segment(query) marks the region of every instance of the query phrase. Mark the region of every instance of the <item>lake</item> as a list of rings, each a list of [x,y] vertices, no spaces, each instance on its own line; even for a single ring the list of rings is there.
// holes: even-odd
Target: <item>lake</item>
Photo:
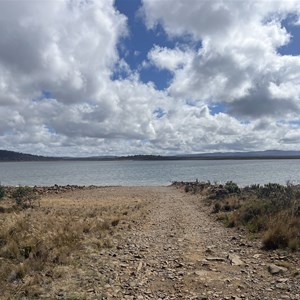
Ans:
[[[32,186],[36,185],[45,186],[57,184],[60,185],[97,185],[101,186],[110,185],[140,186],[145,185],[167,185],[174,181],[195,181],[197,178],[199,181],[224,182],[231,180],[242,186],[257,183],[264,184],[262,183],[274,182],[284,184],[288,181],[295,183],[300,183],[300,160],[206,160],[164,161],[66,161],[44,162],[4,162],[0,163],[0,180],[2,185],[27,185]]]

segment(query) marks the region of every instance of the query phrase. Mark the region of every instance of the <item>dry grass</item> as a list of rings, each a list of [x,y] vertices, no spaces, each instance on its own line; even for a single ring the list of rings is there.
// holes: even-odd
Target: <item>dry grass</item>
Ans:
[[[12,299],[24,295],[31,298],[38,298],[41,291],[41,282],[54,280],[63,276],[69,267],[73,267],[79,262],[75,259],[79,252],[81,257],[92,251],[96,251],[113,246],[113,237],[119,232],[130,227],[131,220],[135,217],[142,205],[140,200],[129,199],[117,199],[112,197],[104,200],[98,192],[93,190],[94,197],[89,195],[89,191],[80,191],[79,195],[75,192],[62,195],[49,196],[41,199],[41,206],[33,209],[6,212],[1,213],[0,226],[0,289],[4,299]],[[8,208],[8,201],[4,204]]]
[[[282,212],[275,217],[270,219],[268,226],[268,228],[264,234],[263,239],[263,246],[269,250],[281,248],[288,248],[294,251],[300,248],[300,219],[295,217],[291,217],[289,214]]]
[[[241,207],[241,202],[237,195],[230,195],[227,197],[222,199],[215,202],[213,212],[216,213],[220,212],[220,211],[224,212],[228,212],[233,211]]]

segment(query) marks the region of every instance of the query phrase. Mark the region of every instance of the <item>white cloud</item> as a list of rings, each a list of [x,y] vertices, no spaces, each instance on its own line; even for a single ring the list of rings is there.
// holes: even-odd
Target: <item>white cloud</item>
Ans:
[[[160,22],[171,37],[191,35],[195,42],[200,41],[202,45],[199,49],[178,43],[174,50],[154,44],[148,55],[148,60],[143,62],[144,69],[151,64],[170,71],[174,76],[166,91],[156,91],[154,84],[144,84],[139,80],[139,71],[133,72],[124,57],[120,57],[117,50],[118,43],[128,32],[126,17],[115,10],[113,0],[101,1],[91,0],[29,1],[0,1],[0,144],[2,148],[32,153],[52,155],[84,155],[152,153],[166,154],[173,153],[281,148],[287,147],[293,149],[298,147],[296,140],[300,133],[298,126],[281,120],[295,119],[299,108],[300,57],[282,56],[277,53],[277,48],[288,43],[290,37],[279,21],[290,12],[299,12],[299,5],[294,1],[289,1],[284,5],[278,1],[257,1],[253,2],[235,1],[190,1],[148,0],[143,1],[148,27]],[[211,107],[219,102],[225,102],[227,111],[212,115]],[[135,52],[140,57],[146,53]]]
[[[1,39],[0,44],[0,77],[4,85],[9,86],[20,100],[25,98],[32,99],[43,90],[50,91],[59,102],[79,102],[94,97],[102,80],[109,76],[110,68],[118,59],[115,47],[119,37],[125,28],[125,18],[116,12],[112,6],[113,1],[94,1],[85,2],[79,1],[1,1],[0,23],[4,26],[0,26]]]
[[[179,60],[184,67],[176,70],[172,83],[169,88],[170,94],[175,97],[193,98],[203,103],[230,102],[231,112],[238,117],[256,118],[265,115],[276,115],[293,111],[298,114],[300,106],[299,75],[300,56],[293,57],[278,55],[278,48],[289,43],[290,37],[286,29],[282,27],[281,22],[289,14],[300,14],[300,5],[298,1],[256,1],[252,2],[240,1],[174,1],[168,0],[160,1],[144,0],[144,9],[148,26],[153,28],[160,21],[167,33],[171,36],[191,34],[195,40],[201,41],[202,45],[198,52],[191,56],[184,57],[174,49],[164,49],[159,52],[155,47],[150,53],[150,58],[159,68],[164,67],[174,72],[174,66],[170,65],[169,60],[175,61]]]
[[[148,59],[155,65],[159,68],[162,69],[167,69],[174,72],[175,71],[184,67],[184,65],[189,64],[190,64],[192,60],[194,55],[192,51],[186,48],[181,50],[182,49],[177,48],[173,49],[169,49],[165,47],[163,48],[158,46],[154,46],[148,54]]]

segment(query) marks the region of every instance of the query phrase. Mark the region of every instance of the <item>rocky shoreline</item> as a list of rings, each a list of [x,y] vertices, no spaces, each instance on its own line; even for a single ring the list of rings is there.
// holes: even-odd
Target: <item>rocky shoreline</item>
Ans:
[[[33,190],[36,194],[41,196],[49,194],[58,194],[82,190],[91,190],[101,188],[107,188],[106,186],[100,187],[102,186],[90,185],[86,185],[88,186],[82,185],[58,185],[56,184],[52,186],[33,186],[32,188]],[[17,187],[15,186],[4,186],[6,194],[10,196]]]

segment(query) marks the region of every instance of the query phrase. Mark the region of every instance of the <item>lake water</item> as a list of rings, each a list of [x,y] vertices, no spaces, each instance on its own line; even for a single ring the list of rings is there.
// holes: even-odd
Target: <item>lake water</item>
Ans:
[[[288,180],[294,183],[300,183],[300,160],[212,160],[206,161],[196,160],[186,161],[79,161],[57,162],[6,162],[0,163],[0,180],[2,185],[27,185],[31,186],[38,185],[65,185],[69,184],[76,185],[122,185],[131,186],[154,185],[167,185],[174,181],[193,181],[197,179],[200,181],[224,182],[231,180],[243,186],[255,183],[264,183],[273,182],[285,184]]]

